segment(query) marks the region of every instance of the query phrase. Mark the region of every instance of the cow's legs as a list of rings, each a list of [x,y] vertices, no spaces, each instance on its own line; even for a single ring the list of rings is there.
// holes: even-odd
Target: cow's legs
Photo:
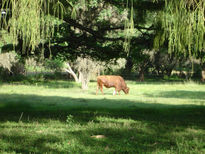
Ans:
[[[100,89],[102,94],[104,95],[103,90],[103,85],[99,83],[97,83],[96,94],[97,95],[100,87]]]
[[[114,90],[113,93],[114,96],[116,94],[116,90]]]
[[[119,91],[117,87],[115,87],[115,91],[114,89],[113,95],[117,95],[117,91],[119,95]]]
[[[102,94],[104,95],[103,90],[103,85],[100,85],[100,89]]]
[[[120,91],[118,87],[116,87],[113,93],[113,95],[116,95],[118,92],[118,95],[120,95]]]

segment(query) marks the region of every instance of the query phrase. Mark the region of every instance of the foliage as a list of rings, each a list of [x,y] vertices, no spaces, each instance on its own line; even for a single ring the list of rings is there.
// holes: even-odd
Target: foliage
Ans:
[[[80,76],[81,74],[81,80],[80,78],[82,85],[82,89],[87,90],[88,88],[88,84],[90,80],[91,75],[92,73],[96,73],[96,75],[98,70],[98,66],[97,62],[92,59],[88,57],[78,57],[78,59],[76,61],[74,66],[76,70],[78,70]]]
[[[46,59],[44,63],[45,68],[49,70],[52,70],[54,72],[61,72],[63,69],[64,65],[64,61],[62,59],[58,58],[53,58],[55,59]]]
[[[95,59],[103,61],[108,61],[112,59],[124,56],[124,52],[122,47],[122,43],[123,39],[120,38],[123,30],[123,22],[127,19],[126,9],[121,9],[102,0],[98,0],[84,1],[79,0],[74,2],[74,4],[76,11],[76,19],[74,20],[70,17],[71,13],[66,14],[66,18],[64,18],[63,23],[59,27],[59,31],[55,31],[55,35],[52,40],[51,47],[50,45],[53,55],[56,56],[60,52],[66,56],[69,61],[74,61],[80,56],[89,56]],[[48,49],[46,45],[45,48],[46,48],[45,52],[48,52]],[[114,28],[117,27],[117,29]]]
[[[12,75],[15,75],[13,76],[21,74],[22,76],[25,72],[25,67],[23,63],[19,62],[15,63],[11,68]]]
[[[102,67],[103,66],[101,70],[102,70],[103,73],[108,74],[121,74],[121,71],[125,69],[126,61],[126,59],[124,58],[118,58],[120,59],[116,59],[109,61],[111,62],[106,63],[102,63]]]
[[[170,76],[172,72],[176,67],[176,66],[179,62],[178,57],[172,53],[170,55],[167,50],[168,49],[161,49],[156,51],[154,51],[156,50],[152,51],[152,56],[150,58],[150,62],[152,66],[153,70],[153,72],[156,71],[155,73],[158,75],[162,76],[165,75]]]
[[[63,61],[76,62],[78,57],[91,57],[92,60],[102,61],[102,64],[105,64],[109,73],[120,72],[120,70],[114,66],[109,65],[109,61],[114,61],[119,58],[126,58],[125,69],[129,72],[136,71],[133,73],[143,73],[147,71],[164,72],[168,75],[172,67],[168,66],[169,63],[172,64],[181,59],[181,52],[187,59],[187,55],[194,55],[201,60],[201,66],[204,59],[204,8],[205,2],[202,1],[186,0],[179,1],[175,0],[168,1],[154,0],[149,1],[145,0],[115,0],[111,1],[103,0],[45,0],[47,1],[39,0],[3,0],[1,3],[1,8],[8,11],[6,15],[1,15],[1,25],[3,30],[11,33],[5,34],[1,33],[0,46],[8,47],[8,44],[13,43],[16,51],[23,58],[33,56],[37,59],[44,61],[43,57],[49,58],[44,66],[39,66],[44,70],[50,70],[61,71]],[[62,60],[58,58],[59,53],[63,56]],[[38,71],[39,67],[29,68]],[[106,68],[102,66],[101,70]],[[159,52],[151,52],[159,50]],[[161,48],[165,49],[162,52]],[[126,74],[126,71],[121,71]],[[154,59],[151,58],[153,55]]]
[[[163,37],[166,37],[169,41],[169,52],[176,52],[183,53],[187,55],[197,55],[201,52],[204,52],[205,44],[204,42],[205,28],[204,22],[205,16],[204,12],[205,8],[205,1],[201,0],[197,1],[191,0],[180,0],[182,1],[174,0],[165,0],[165,6],[164,13],[162,19],[162,27],[164,28],[164,32]]]
[[[17,54],[13,51],[14,52],[0,53],[0,67],[2,67],[10,72],[12,72],[11,69],[14,64],[18,62],[18,58]]]
[[[19,43],[19,39],[23,41],[22,48],[24,54],[29,51],[29,49],[33,51],[41,42],[43,44],[45,40],[52,36],[54,28],[54,25],[56,21],[54,17],[50,16],[52,14],[53,16],[57,16],[60,18],[59,14],[63,15],[64,9],[63,5],[62,4],[59,0],[55,1],[51,0],[43,1],[45,0],[18,0],[20,1],[12,0],[3,0],[1,3],[2,9],[4,9],[9,10],[6,16],[2,16],[2,13],[0,18],[1,22],[7,22],[3,25],[5,28],[5,24],[7,29],[12,35],[13,37],[13,43],[14,45],[18,43]],[[6,19],[9,18],[8,20]]]
[[[131,2],[130,17],[130,19],[127,19],[125,22],[125,26],[124,24],[125,29],[124,30],[125,40],[123,46],[128,55],[129,55],[130,47],[131,40],[135,32],[134,25],[134,11],[133,4],[133,0],[130,0]],[[127,1],[127,5],[126,6],[128,10],[129,4],[129,0],[128,0]]]
[[[36,72],[40,70],[41,68],[42,70],[43,64],[40,64],[40,62],[36,62],[38,61],[33,57],[28,57],[30,58],[25,59],[25,67],[27,72]]]
[[[6,30],[1,29],[0,34],[0,54],[4,52],[8,52],[13,51],[13,46],[11,46],[9,45],[13,42],[12,37]]]

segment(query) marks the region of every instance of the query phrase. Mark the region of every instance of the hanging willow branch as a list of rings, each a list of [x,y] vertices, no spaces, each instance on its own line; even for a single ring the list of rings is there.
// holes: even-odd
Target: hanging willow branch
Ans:
[[[66,11],[62,3],[58,0],[3,0],[2,3],[2,9],[11,11],[10,12],[7,16],[4,16],[0,15],[1,17],[0,16],[1,23],[7,21],[5,25],[8,30],[13,37],[13,42],[14,46],[18,43],[18,39],[21,39],[23,42],[22,49],[24,54],[26,52],[26,48],[30,48],[31,50],[35,50],[35,49],[40,43],[44,43],[46,39],[50,38],[53,35],[55,22],[58,20],[62,19],[65,12]],[[71,3],[67,0],[66,0],[69,4]],[[51,10],[55,10],[53,11],[51,13]]]
[[[167,38],[169,42],[168,44],[169,52],[174,52],[183,53],[187,55],[189,55],[196,56],[197,54],[205,49],[205,1],[203,0],[165,0],[165,8],[162,20],[162,26],[165,30],[165,34],[166,35],[162,36]]]
[[[133,0],[131,0],[131,4],[130,15],[130,19],[129,17],[126,21],[125,19],[124,30],[125,38],[123,46],[125,51],[127,52],[127,55],[129,55],[130,47],[131,40],[133,36],[135,31],[134,28],[134,19],[133,15],[134,13],[133,4]],[[129,0],[127,0],[127,4],[126,7],[128,11],[129,9]]]

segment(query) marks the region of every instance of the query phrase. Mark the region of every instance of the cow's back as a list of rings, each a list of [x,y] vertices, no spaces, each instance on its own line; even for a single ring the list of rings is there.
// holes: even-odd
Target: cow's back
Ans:
[[[117,81],[115,77],[114,76],[106,75],[101,75],[103,76],[98,76],[97,79],[98,84],[102,84],[106,87],[109,88],[110,87],[114,87],[115,86]]]
[[[98,76],[97,78],[97,82],[100,83],[101,83],[106,87],[117,87],[121,89],[122,87],[122,90],[125,86],[126,88],[126,84],[124,80],[121,76],[107,75],[101,75],[103,76]]]
[[[98,88],[97,86],[96,95],[97,93],[99,88],[100,88],[102,93],[103,93],[103,90],[102,89],[104,85],[106,88],[115,87],[115,92],[118,92],[116,91],[120,92],[122,89],[126,95],[127,94],[129,93],[129,89],[126,84],[124,80],[121,76],[107,75],[101,75],[103,76],[98,76],[97,79]]]

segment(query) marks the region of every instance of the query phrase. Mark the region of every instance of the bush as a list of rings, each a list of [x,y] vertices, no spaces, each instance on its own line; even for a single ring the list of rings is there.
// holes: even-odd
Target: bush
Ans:
[[[0,80],[2,80],[3,82],[3,80],[8,78],[10,74],[9,70],[2,67],[0,67]]]
[[[47,59],[44,64],[45,68],[52,70],[55,72],[61,72],[63,67],[64,67],[64,61],[62,59],[58,58],[54,59]]]
[[[13,75],[6,79],[8,80],[5,81],[13,81],[11,82],[16,81],[20,81],[27,80],[27,77],[22,74],[15,74],[17,75]]]
[[[37,72],[37,68],[38,69],[42,67],[42,64],[37,62],[34,57],[30,57],[26,59],[25,62],[25,68],[27,72]]]
[[[5,53],[1,53],[0,56],[0,67],[4,68],[4,70],[6,70],[11,71],[11,67],[16,63],[18,62],[18,58],[16,57],[18,57],[16,53],[14,52],[9,52]]]
[[[11,69],[12,75],[24,75],[25,71],[25,67],[24,64],[23,64],[19,62],[15,63],[14,65],[12,65]]]
[[[69,79],[69,76],[66,74],[64,74],[60,72],[55,72],[53,73],[48,73],[44,74],[44,75],[45,80],[50,80],[48,79],[55,80],[59,80],[57,79],[61,80],[65,80]]]
[[[4,81],[17,80],[15,79],[19,80],[21,77],[22,79],[25,72],[25,68],[23,63],[19,62],[19,58],[17,54],[13,51],[11,52],[1,53],[0,56],[0,72],[1,80]],[[18,76],[19,75],[21,76]]]

